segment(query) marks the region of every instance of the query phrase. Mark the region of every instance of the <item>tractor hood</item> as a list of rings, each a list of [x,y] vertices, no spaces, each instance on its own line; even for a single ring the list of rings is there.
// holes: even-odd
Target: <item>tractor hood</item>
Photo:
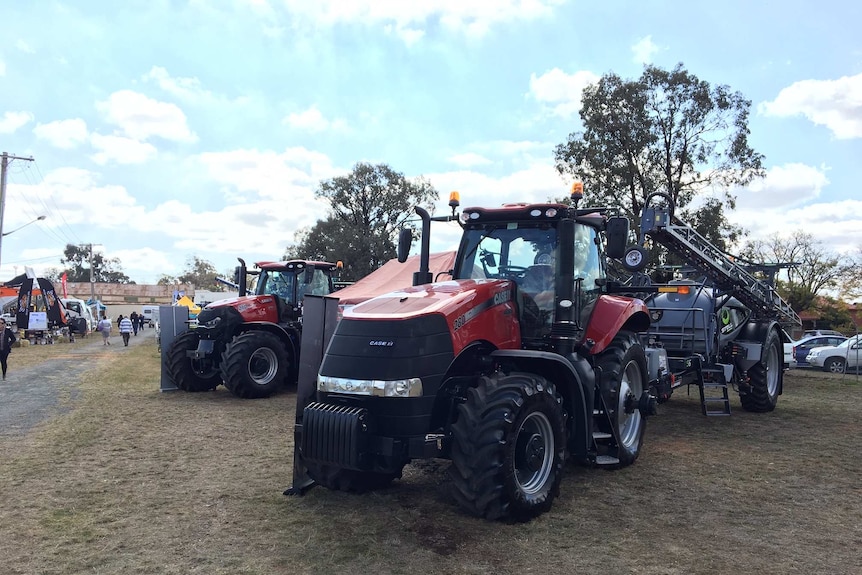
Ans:
[[[203,308],[198,316],[200,322],[206,322],[212,317],[221,316],[226,308],[231,308],[237,311],[242,317],[243,321],[248,322],[260,321],[277,322],[278,313],[276,297],[271,295],[250,295],[224,299],[209,304]]]
[[[382,295],[357,305],[345,311],[343,319],[389,321],[406,320],[430,314],[440,314],[445,317],[450,329],[456,353],[469,342],[479,340],[494,341],[499,348],[519,348],[520,334],[514,297],[514,283],[508,280],[490,279],[472,279],[468,280],[456,280],[412,287]]]

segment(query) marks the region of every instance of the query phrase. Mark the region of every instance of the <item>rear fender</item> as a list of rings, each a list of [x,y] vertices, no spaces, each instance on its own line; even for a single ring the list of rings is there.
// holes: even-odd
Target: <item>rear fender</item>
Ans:
[[[774,321],[766,321],[762,322],[752,321],[746,324],[739,334],[737,340],[742,341],[747,341],[758,344],[764,343],[769,332],[773,330],[777,331],[780,342],[784,343],[783,331],[778,323]],[[779,395],[783,394],[783,376],[779,378],[778,393]],[[763,360],[768,350],[761,346],[761,355],[760,360]],[[783,356],[783,348],[781,351]]]
[[[625,329],[638,333],[646,331],[650,326],[649,312],[647,307],[642,300],[633,298],[609,295],[602,295],[597,300],[588,321],[584,336],[584,342],[590,353],[595,355],[605,350],[619,331]]]
[[[590,429],[592,414],[594,384],[595,380],[594,371],[586,360],[573,354],[568,359],[555,353],[530,350],[498,350],[491,353],[491,358],[505,371],[521,371],[539,375],[554,383],[563,400],[565,410],[568,415],[567,425],[569,430],[568,446],[572,456],[581,461],[585,461],[590,445],[591,436]]]

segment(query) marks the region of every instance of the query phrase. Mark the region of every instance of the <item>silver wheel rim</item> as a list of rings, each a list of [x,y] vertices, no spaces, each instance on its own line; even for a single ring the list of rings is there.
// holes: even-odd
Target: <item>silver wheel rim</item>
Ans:
[[[778,392],[780,369],[780,365],[783,361],[783,357],[780,357],[779,353],[778,346],[774,345],[769,350],[766,358],[765,367],[765,373],[767,389],[770,396],[775,396]]]
[[[536,494],[544,488],[551,474],[555,450],[553,428],[548,417],[543,412],[533,412],[526,417],[518,430],[516,437],[514,464],[515,468],[515,478],[521,491],[527,494]]]
[[[258,385],[264,385],[269,383],[276,375],[278,368],[278,360],[274,351],[267,347],[260,347],[250,356],[248,364],[248,372],[251,379]]]
[[[639,437],[642,416],[639,409],[635,409],[630,413],[626,413],[625,407],[628,397],[638,402],[643,392],[641,370],[638,364],[634,361],[630,361],[626,366],[623,372],[617,399],[617,420],[619,439],[622,446],[629,450],[636,445]]]

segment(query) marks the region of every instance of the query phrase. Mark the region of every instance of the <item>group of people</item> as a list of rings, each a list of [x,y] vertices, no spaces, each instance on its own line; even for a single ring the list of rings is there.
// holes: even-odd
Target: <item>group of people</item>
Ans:
[[[143,314],[139,314],[133,311],[127,318],[121,314],[117,320],[117,326],[125,346],[129,346],[130,337],[137,334],[139,330],[143,330],[145,321]],[[102,312],[100,320],[97,325],[96,330],[102,334],[103,340],[103,345],[107,346],[111,345],[110,340],[110,336],[112,328],[112,323],[106,316],[105,312]]]
[[[5,319],[0,318],[0,369],[2,369],[2,380],[6,380],[7,368],[7,360],[13,346],[17,341],[15,331],[8,327]],[[127,317],[120,315],[117,321],[117,325],[125,346],[129,345],[131,335],[137,335],[138,330],[143,330],[145,321],[143,314],[133,312]],[[95,329],[102,334],[103,345],[107,346],[111,345],[110,338],[112,327],[112,323],[103,311]]]

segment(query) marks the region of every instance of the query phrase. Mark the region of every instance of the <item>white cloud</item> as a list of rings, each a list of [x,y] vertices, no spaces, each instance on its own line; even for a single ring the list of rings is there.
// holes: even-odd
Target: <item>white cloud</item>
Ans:
[[[45,174],[44,179],[36,184],[10,186],[11,193],[9,199],[12,204],[26,206],[32,204],[32,197],[51,198],[50,206],[62,214],[62,222],[68,226],[89,225],[94,221],[98,221],[100,226],[134,229],[134,222],[143,211],[136,201],[122,185],[102,185],[100,174],[84,169],[67,167],[53,170]],[[46,224],[53,220],[50,214]]]
[[[631,47],[633,55],[633,61],[637,64],[644,64],[652,62],[652,56],[660,50],[657,45],[653,43],[651,35],[645,36],[647,37],[642,38]]]
[[[551,16],[555,7],[564,4],[567,0],[496,0],[491,7],[485,0],[443,0],[406,2],[398,0],[318,0],[312,3],[305,0],[284,0],[283,4],[291,15],[308,20],[319,27],[346,22],[382,26],[389,32],[397,35],[408,44],[417,41],[428,29],[438,25],[445,29],[471,37],[480,37],[488,33],[491,28],[497,25]]]
[[[0,134],[11,134],[13,133],[34,119],[33,115],[29,112],[5,112],[2,118],[0,118]]]
[[[465,168],[473,167],[474,166],[487,165],[492,163],[492,161],[482,155],[475,153],[470,152],[453,155],[449,157],[448,161],[460,167]]]
[[[16,48],[22,52],[29,54],[34,54],[35,50],[25,41],[20,39],[16,43]]]
[[[818,168],[800,163],[791,163],[780,166],[775,166],[769,169],[764,179],[752,182],[748,187],[734,192],[738,199],[738,209],[756,212],[762,209],[782,209],[790,206],[803,204],[817,199],[829,182],[826,174],[827,168],[823,167]]]
[[[164,67],[154,66],[143,77],[144,80],[152,80],[162,89],[171,94],[187,100],[196,100],[202,97],[207,98],[212,97],[212,93],[203,89],[198,78],[172,77]]]
[[[151,144],[122,136],[104,135],[93,133],[90,138],[91,144],[98,151],[90,157],[96,164],[103,165],[112,162],[120,164],[138,164],[143,163],[157,156],[157,149]]]
[[[312,105],[311,107],[301,112],[290,114],[283,119],[282,123],[291,127],[315,133],[331,130],[336,131],[345,131],[347,128],[347,123],[342,119],[337,118],[332,120],[325,118],[316,105]]]
[[[274,151],[249,149],[215,153],[205,153],[194,157],[193,161],[219,193],[211,193],[206,203],[193,206],[180,200],[165,202],[146,215],[147,219],[158,222],[166,237],[172,239],[174,252],[181,254],[218,254],[221,262],[235,263],[233,255],[251,258],[278,259],[283,255],[285,247],[293,241],[295,231],[313,224],[326,213],[326,203],[314,197],[314,190],[320,181],[343,172],[334,168],[327,156],[304,148],[289,148],[280,153]],[[217,263],[217,269],[222,269],[223,263]]]
[[[787,117],[803,115],[815,124],[827,126],[838,139],[862,138],[862,73],[854,76],[845,76],[835,80],[805,80],[797,82],[781,90],[774,101],[761,103],[758,108],[759,112],[768,116]]]
[[[301,147],[287,149],[281,153],[269,150],[237,150],[226,152],[202,154],[196,158],[207,170],[209,177],[227,188],[224,193],[231,204],[243,204],[263,199],[274,199],[280,201],[282,210],[308,216],[313,213],[319,215],[323,213],[313,195],[313,190],[321,180],[329,178],[338,173],[327,156]],[[260,216],[268,212],[259,212]]]
[[[729,220],[749,231],[749,239],[762,239],[775,234],[786,236],[798,230],[810,233],[830,249],[836,251],[848,251],[862,244],[862,200],[821,201],[825,190],[829,185],[826,167],[816,167],[794,163],[770,168],[765,179],[752,183],[747,189],[737,190],[737,209],[727,214]]]
[[[46,140],[54,146],[63,149],[74,149],[80,144],[86,142],[88,138],[88,132],[86,123],[82,118],[56,121],[45,124],[38,123],[33,132],[38,138]]]
[[[599,81],[601,77],[589,71],[579,71],[569,75],[557,67],[537,77],[535,74],[531,74],[529,94],[538,102],[550,106],[551,114],[567,119],[576,114],[580,109],[583,90],[589,85]]]
[[[143,141],[155,136],[168,140],[182,142],[196,142],[198,137],[188,128],[186,116],[179,107],[174,104],[157,101],[139,93],[129,90],[121,90],[110,95],[108,100],[96,103],[96,107],[104,116],[106,121],[117,126],[122,134],[138,141]]]
[[[451,209],[447,205],[450,191],[459,191],[461,200],[461,208],[476,206],[495,207],[508,203],[524,202],[529,203],[541,203],[553,198],[567,197],[568,187],[557,172],[553,164],[546,161],[537,161],[522,164],[521,168],[500,177],[496,177],[476,171],[465,170],[428,174],[427,178],[441,194],[434,213],[447,215]],[[431,249],[435,252],[457,249],[461,231],[456,223],[449,225],[437,226],[431,236]]]

